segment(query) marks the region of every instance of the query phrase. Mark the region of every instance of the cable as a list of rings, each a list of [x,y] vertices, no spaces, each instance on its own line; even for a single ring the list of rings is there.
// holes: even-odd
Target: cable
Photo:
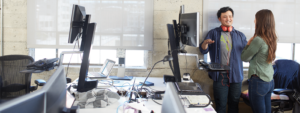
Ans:
[[[144,85],[146,81],[153,69],[156,64],[163,61],[163,60],[156,62],[153,66],[145,80],[142,85],[141,88],[141,90]]]
[[[231,49],[232,49],[232,45],[228,42],[230,41],[229,40],[227,36],[226,46],[228,51],[227,54],[227,65],[229,65],[230,54],[228,54],[232,51],[229,49],[229,44],[231,45]],[[230,72],[226,71],[226,74],[228,78],[229,82],[227,86],[230,87],[230,82],[229,73]],[[221,74],[223,78],[221,82],[224,87],[225,85],[223,83],[224,77],[222,73]],[[223,36],[221,37],[225,40]],[[225,34],[227,35],[226,32]]]
[[[118,113],[118,111],[119,107],[123,105],[127,102],[129,101],[125,101],[125,102],[117,107],[116,112],[117,113]]]
[[[185,53],[186,65],[186,74],[187,72],[187,62],[186,53]]]
[[[80,48],[81,44],[79,47],[79,39],[77,40],[78,42],[78,48],[80,52]],[[82,55],[80,53],[81,61],[82,59]],[[82,34],[81,32],[80,35]],[[82,42],[82,41],[81,40],[81,42]]]
[[[153,101],[157,104],[161,105],[163,104],[159,103],[152,98]]]
[[[153,91],[151,92],[155,91],[153,92],[161,91],[162,93],[162,90],[158,90],[154,89],[149,86],[147,87],[149,88]]]
[[[192,76],[190,76],[191,78],[194,74],[198,69],[197,69],[193,72]]]
[[[206,107],[210,105],[212,101],[211,102],[211,98],[207,93],[206,95],[209,99],[209,103],[202,107]]]
[[[149,94],[153,95],[151,91],[150,90],[146,88],[142,88],[141,90],[145,89],[144,90],[148,93],[147,94],[151,95]]]
[[[207,104],[203,106],[197,105],[198,104],[194,105],[196,104],[191,104],[188,106],[193,107],[206,107],[210,105],[212,101],[210,96],[208,94],[204,94],[208,97],[209,101],[208,104]],[[188,99],[186,97],[182,97],[181,99]],[[188,100],[187,100],[188,102],[190,101]],[[180,95],[180,97],[181,97],[181,96]]]
[[[129,84],[129,86],[133,86],[128,82],[125,82],[122,86],[126,85],[124,84]]]
[[[169,65],[171,70],[173,74],[174,76],[175,74],[175,73],[173,69],[172,63],[173,62],[169,61]],[[171,51],[169,45],[170,47],[170,39],[168,39],[168,55],[171,55]]]
[[[67,67],[66,78],[68,74],[68,72],[69,67],[73,54],[74,53],[72,53]],[[76,40],[77,40],[79,46],[78,38],[81,33],[78,33],[75,39]],[[73,48],[73,52],[76,46],[76,41],[75,44]]]

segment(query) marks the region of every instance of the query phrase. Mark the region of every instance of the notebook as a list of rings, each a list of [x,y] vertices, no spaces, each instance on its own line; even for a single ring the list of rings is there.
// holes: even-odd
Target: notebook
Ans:
[[[90,72],[88,75],[89,78],[108,78],[110,74],[111,70],[112,70],[115,63],[115,61],[109,59],[105,59],[107,60],[105,61],[103,66],[100,70],[99,72]]]

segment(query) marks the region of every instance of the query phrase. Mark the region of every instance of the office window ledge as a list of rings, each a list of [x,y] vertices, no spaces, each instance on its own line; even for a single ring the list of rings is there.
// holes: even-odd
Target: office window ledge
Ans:
[[[143,66],[135,66],[137,67],[133,66],[128,66],[127,65],[126,70],[138,70],[142,71],[143,70],[147,71],[147,67]],[[99,69],[103,67],[99,65],[90,65],[89,68],[91,69],[92,68],[96,69],[97,67]],[[73,68],[77,68],[80,69],[80,65],[69,65],[69,67]],[[114,66],[113,69],[117,69],[118,67],[119,66]],[[64,67],[68,67],[68,65],[63,65]]]

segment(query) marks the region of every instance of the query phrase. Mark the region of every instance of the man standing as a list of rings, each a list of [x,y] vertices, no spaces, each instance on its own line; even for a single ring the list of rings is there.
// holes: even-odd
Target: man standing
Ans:
[[[221,26],[213,29],[209,31],[203,42],[199,46],[201,54],[207,54],[209,51],[211,62],[212,62],[230,66],[231,71],[221,72],[209,72],[209,76],[214,82],[213,84],[214,98],[216,105],[216,111],[219,113],[226,113],[227,98],[228,100],[228,113],[238,113],[238,108],[239,100],[241,92],[241,85],[243,78],[243,66],[241,58],[242,49],[247,45],[247,41],[245,35],[241,32],[236,30],[232,27],[234,11],[229,7],[222,7],[217,13],[218,19],[221,23]]]

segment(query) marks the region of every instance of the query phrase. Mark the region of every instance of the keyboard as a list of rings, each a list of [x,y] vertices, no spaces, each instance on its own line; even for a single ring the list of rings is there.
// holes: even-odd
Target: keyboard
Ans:
[[[230,70],[230,67],[226,65],[218,64],[210,63],[212,64],[208,64],[208,68],[211,70]]]
[[[210,64],[209,66],[210,68],[219,69],[223,68],[222,65],[218,64]]]
[[[28,65],[27,64],[27,69],[41,70],[45,70],[48,71],[54,69],[54,66],[56,66],[55,62],[59,60],[59,58],[45,59],[47,58],[43,59],[42,59],[34,62]]]
[[[199,65],[202,66],[207,69],[213,71],[225,71],[230,70],[230,67],[226,65],[219,64],[215,63],[211,63],[209,64],[203,61],[199,61]]]

